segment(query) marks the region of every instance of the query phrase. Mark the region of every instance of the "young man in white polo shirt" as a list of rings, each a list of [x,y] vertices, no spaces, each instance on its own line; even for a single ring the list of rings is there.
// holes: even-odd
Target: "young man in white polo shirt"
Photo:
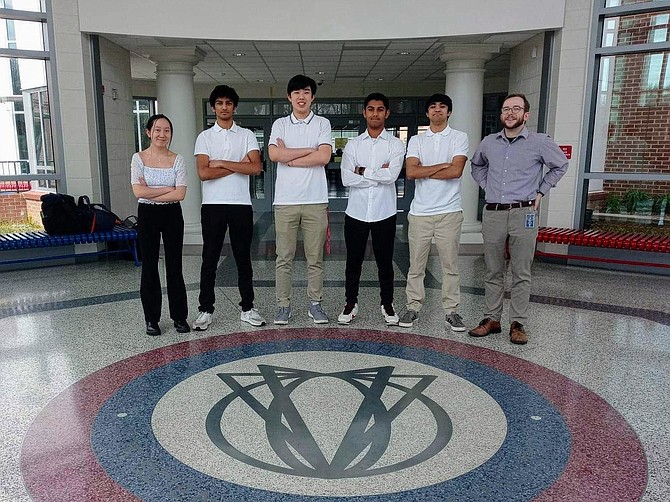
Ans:
[[[216,272],[227,229],[230,229],[230,240],[233,254],[238,270],[238,286],[241,297],[241,320],[255,326],[262,326],[266,322],[254,306],[253,274],[250,250],[253,232],[253,215],[249,187],[249,176],[260,174],[261,164],[259,147],[254,133],[235,124],[233,116],[239,101],[239,96],[233,88],[225,85],[217,85],[212,92],[209,101],[217,119],[212,127],[200,133],[196,140],[194,153],[199,176],[202,181],[202,196],[201,221],[203,241],[202,262],[200,280],[199,313],[193,324],[195,330],[206,330],[211,323],[214,310]]]
[[[463,218],[460,193],[461,177],[468,155],[468,138],[466,133],[448,127],[448,119],[453,110],[452,100],[444,94],[435,94],[428,98],[425,109],[431,125],[427,131],[411,138],[407,147],[406,170],[407,178],[416,180],[414,198],[410,206],[408,235],[410,256],[410,264],[406,288],[407,301],[406,308],[399,321],[400,327],[412,327],[425,299],[424,277],[432,240],[435,240],[442,267],[442,302],[445,313],[445,320],[452,330],[460,332],[466,329],[458,312],[460,301],[460,285],[458,265],[458,252]]]
[[[276,295],[277,307],[274,324],[288,324],[291,314],[293,260],[295,255],[298,231],[302,230],[308,277],[308,316],[317,324],[328,323],[328,317],[321,305],[323,297],[323,255],[328,225],[328,195],[325,168],[331,157],[331,126],[328,120],[313,113],[310,108],[316,93],[316,81],[304,75],[295,75],[287,84],[287,94],[292,106],[292,113],[275,121],[272,127],[269,144],[269,158],[277,164],[274,204],[276,237]]]
[[[349,187],[349,197],[345,216],[344,233],[347,252],[345,275],[345,286],[346,304],[338,319],[339,324],[349,324],[358,312],[358,297],[360,278],[369,234],[372,234],[372,248],[377,265],[381,300],[381,312],[386,325],[397,325],[399,320],[393,305],[394,282],[393,255],[396,228],[397,196],[395,184],[402,168],[405,149],[403,142],[384,129],[385,121],[390,114],[388,97],[380,93],[371,93],[364,101],[363,113],[367,127],[364,133],[348,141],[344,149],[341,167],[342,184]]]

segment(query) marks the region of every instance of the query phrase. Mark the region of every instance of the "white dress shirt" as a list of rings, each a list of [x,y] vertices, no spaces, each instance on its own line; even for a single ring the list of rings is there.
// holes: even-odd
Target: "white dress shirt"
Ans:
[[[397,195],[395,183],[402,168],[405,149],[403,142],[385,130],[376,138],[371,138],[366,129],[364,133],[348,141],[344,149],[341,166],[342,185],[349,187],[349,195],[346,214],[351,217],[363,222],[377,222],[397,214]],[[366,167],[362,176],[354,173],[355,167]],[[381,167],[387,163],[389,167]]]
[[[422,166],[428,166],[443,163],[452,162],[454,156],[469,156],[469,147],[467,134],[461,131],[455,130],[447,126],[443,131],[435,133],[430,130],[411,137],[407,149],[407,157],[418,158]],[[415,179],[415,195],[410,207],[410,214],[416,216],[427,216],[462,211],[460,191],[461,178],[444,180],[427,178]]]
[[[216,122],[212,127],[200,133],[196,139],[194,155],[207,155],[210,160],[224,160],[238,162],[242,161],[249,152],[255,150],[259,151],[258,142],[253,132],[234,123],[230,129],[223,129]],[[230,175],[202,182],[202,204],[234,204],[251,205],[249,185],[249,175],[236,172]]]

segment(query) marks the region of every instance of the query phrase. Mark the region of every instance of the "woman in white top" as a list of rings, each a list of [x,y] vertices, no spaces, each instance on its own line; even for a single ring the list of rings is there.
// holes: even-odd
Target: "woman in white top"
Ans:
[[[184,231],[184,223],[180,202],[186,195],[186,181],[185,162],[182,156],[169,150],[173,129],[171,121],[165,115],[159,114],[149,118],[146,127],[146,133],[152,142],[148,148],[133,155],[131,163],[131,182],[134,194],[138,199],[138,238],[142,255],[142,270],[140,292],[146,323],[146,333],[153,336],[162,334],[159,326],[162,304],[162,292],[158,269],[161,236],[163,240],[170,317],[173,319],[176,330],[180,333],[186,333],[191,330],[187,322],[188,312],[186,291],[182,270],[182,254]]]

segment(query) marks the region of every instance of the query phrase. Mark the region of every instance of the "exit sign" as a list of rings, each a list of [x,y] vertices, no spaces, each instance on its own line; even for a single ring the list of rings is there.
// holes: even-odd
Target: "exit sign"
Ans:
[[[572,145],[559,145],[559,147],[566,156],[568,160],[571,159],[572,151]]]

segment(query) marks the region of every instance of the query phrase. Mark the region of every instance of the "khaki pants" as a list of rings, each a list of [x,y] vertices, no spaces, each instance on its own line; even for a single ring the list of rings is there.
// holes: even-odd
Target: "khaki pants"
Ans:
[[[292,297],[292,280],[293,262],[296,249],[298,230],[302,229],[305,255],[307,263],[308,289],[308,298],[313,301],[322,301],[324,272],[323,263],[323,256],[328,224],[327,210],[328,204],[289,205],[278,205],[274,206],[276,237],[276,294],[277,306],[286,307],[290,305]]]
[[[530,207],[512,209],[504,211],[491,211],[484,209],[482,221],[482,229],[484,244],[485,261],[487,269],[485,280],[486,316],[500,322],[503,308],[505,260],[505,242],[509,235],[510,265],[512,276],[511,299],[509,317],[510,324],[515,321],[525,325],[527,319],[531,286],[531,266],[533,261],[538,230],[538,213]],[[535,228],[525,228],[526,214],[535,213]]]
[[[458,254],[463,216],[462,211],[430,216],[420,216],[408,215],[409,226],[408,231],[410,258],[410,266],[407,278],[406,292],[407,300],[407,308],[419,312],[425,298],[425,289],[424,284],[425,272],[432,241],[434,237],[442,267],[442,303],[446,313],[456,312],[460,304],[460,282],[458,264]]]

